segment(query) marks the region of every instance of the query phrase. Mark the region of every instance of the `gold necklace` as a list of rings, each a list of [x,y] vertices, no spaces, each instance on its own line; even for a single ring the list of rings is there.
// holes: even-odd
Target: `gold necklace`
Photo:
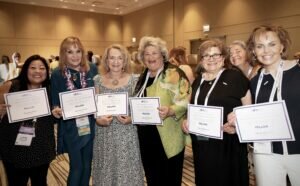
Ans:
[[[120,83],[119,82],[117,79],[113,79],[112,82],[113,85],[116,86]]]
[[[117,86],[119,84],[119,80],[117,80],[123,77],[123,74],[121,74],[121,76],[117,79],[113,78],[111,74],[108,74],[108,78],[113,80],[111,81],[112,85]]]

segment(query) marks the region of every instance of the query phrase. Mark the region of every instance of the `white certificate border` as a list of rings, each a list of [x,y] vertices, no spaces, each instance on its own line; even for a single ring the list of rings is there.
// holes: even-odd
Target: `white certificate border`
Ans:
[[[218,139],[222,140],[223,138],[223,129],[222,131],[223,125],[223,117],[224,111],[223,113],[224,108],[223,107],[215,106],[206,106],[202,105],[188,104],[188,123],[190,120],[190,116],[191,118],[190,114],[189,109],[190,111],[190,107],[201,107],[219,110],[221,110],[221,119],[220,126],[221,130],[220,131],[220,136],[213,136],[200,133],[192,132],[189,131],[189,133],[194,134],[200,136],[216,139]]]
[[[97,106],[95,100],[95,88],[93,87],[87,87],[89,88],[76,89],[71,91],[61,92],[59,93],[60,105],[63,110],[63,107],[62,96],[66,94],[70,94],[76,92],[87,91],[85,90],[91,89],[93,94],[94,102],[94,104],[96,111],[92,111],[84,114],[76,115],[75,115],[68,117],[65,116],[64,112],[62,112],[63,116],[63,120],[65,120],[77,118],[79,117],[91,115],[96,113],[97,111]]]
[[[9,121],[9,123],[13,123],[23,121],[32,119],[46,116],[51,115],[51,111],[50,109],[48,97],[46,88],[44,87],[45,88],[32,89],[23,91],[19,91],[15,92],[7,93],[4,94],[5,102],[6,104],[10,104],[8,102],[8,96],[14,95],[17,94],[23,94],[27,92],[27,93],[39,91],[43,91],[44,93],[45,98],[47,107],[47,113],[36,115],[37,116],[28,117],[21,119],[16,120],[12,119],[11,115],[11,111],[10,107],[7,107],[7,113]]]
[[[130,103],[132,122],[132,124],[139,125],[153,125],[162,126],[163,124],[163,122],[161,118],[160,119],[160,123],[143,122],[134,122],[134,116],[132,106],[132,101],[130,100],[139,99],[156,99],[158,100],[158,104],[159,106],[161,105],[160,102],[160,97],[144,97],[140,98],[136,97],[133,97],[129,98]]]
[[[278,101],[262,103],[255,104],[242,106],[234,108],[234,112],[237,110],[245,108],[257,107],[269,105],[276,104],[282,104],[285,118],[286,122],[288,125],[288,129],[290,136],[290,138],[283,138],[265,139],[247,140],[243,140],[240,131],[240,129],[237,118],[236,121],[236,129],[240,142],[241,143],[258,142],[271,142],[288,141],[293,141],[295,140],[288,113],[285,101],[283,99],[282,101]]]
[[[101,96],[116,95],[121,95],[125,94],[126,98],[126,106],[127,104],[126,109],[126,113],[118,114],[114,114],[113,116],[121,115],[126,116],[124,115],[128,116],[129,111],[128,113],[128,92],[119,92],[117,93],[105,93],[97,94],[96,96],[96,100],[97,104],[95,105],[98,105],[98,97]],[[103,115],[98,115],[98,109],[97,107],[96,117],[100,117]]]

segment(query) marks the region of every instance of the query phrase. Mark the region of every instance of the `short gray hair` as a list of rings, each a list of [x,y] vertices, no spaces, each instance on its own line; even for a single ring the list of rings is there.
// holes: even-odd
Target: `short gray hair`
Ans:
[[[165,41],[158,37],[146,36],[145,36],[141,38],[139,45],[138,54],[138,58],[139,60],[144,62],[144,52],[146,47],[151,46],[157,47],[161,53],[163,57],[163,60],[166,61],[168,60],[168,50]]]

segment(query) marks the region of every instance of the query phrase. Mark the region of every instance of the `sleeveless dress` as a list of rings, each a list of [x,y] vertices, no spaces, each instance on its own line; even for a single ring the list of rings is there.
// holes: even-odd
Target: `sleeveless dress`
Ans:
[[[123,125],[114,117],[111,125],[104,127],[96,125],[95,130],[95,134],[93,154],[93,185],[98,186],[144,186],[142,164],[141,160],[136,126],[131,124]],[[102,77],[98,75],[94,77],[95,86],[99,88],[101,93],[128,92],[128,96],[131,98],[137,78],[131,75],[128,85],[114,89],[110,89],[102,85]]]

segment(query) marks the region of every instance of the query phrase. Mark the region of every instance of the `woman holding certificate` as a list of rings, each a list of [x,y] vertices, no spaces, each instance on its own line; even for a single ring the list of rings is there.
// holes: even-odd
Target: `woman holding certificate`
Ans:
[[[263,68],[260,73],[255,76],[251,81],[251,91],[253,100],[256,103],[270,102],[284,100],[286,105],[291,125],[296,141],[284,141],[268,143],[254,143],[254,161],[257,184],[261,186],[278,185],[287,185],[286,176],[288,176],[292,186],[300,185],[300,124],[300,111],[299,107],[300,103],[300,90],[299,86],[300,80],[300,68],[296,61],[289,61],[285,60],[287,56],[288,51],[291,41],[288,32],[283,28],[279,26],[264,25],[255,28],[251,34],[247,44],[249,49],[261,64]]]
[[[140,42],[139,47],[139,58],[146,65],[146,69],[140,77],[135,90],[138,97],[160,97],[160,105],[157,109],[160,117],[163,121],[163,125],[150,125],[146,123],[142,125],[138,125],[138,131],[142,160],[147,181],[148,186],[166,185],[179,186],[181,185],[184,151],[187,136],[182,131],[180,125],[185,116],[190,93],[190,85],[188,80],[183,71],[177,67],[167,62],[168,58],[168,51],[166,47],[166,42],[157,37],[143,37]]]
[[[50,163],[55,157],[54,119],[51,115],[38,117],[34,119],[26,120],[10,123],[9,124],[8,113],[6,113],[6,106],[8,105],[3,104],[3,100],[0,100],[0,118],[3,118],[0,122],[0,151],[7,175],[9,185],[16,186],[26,186],[29,179],[30,178],[32,186],[47,186],[47,174]],[[33,93],[35,89],[46,88],[46,92],[49,92],[49,87],[50,83],[49,76],[49,68],[46,59],[38,55],[33,55],[26,60],[18,77],[7,82],[1,86],[6,86],[9,93],[13,94],[22,91],[28,91],[27,94]]]
[[[144,178],[138,140],[137,130],[136,126],[131,124],[131,116],[116,113],[123,113],[119,111],[114,113],[107,111],[105,115],[101,115],[97,117],[96,122],[93,156],[93,185],[100,186],[128,185],[137,186],[144,186]],[[103,56],[103,66],[105,71],[103,75],[98,75],[94,77],[96,93],[110,96],[107,105],[103,102],[101,110],[108,108],[109,111],[121,104],[128,110],[128,100],[116,96],[126,93],[132,98],[135,85],[137,81],[137,77],[128,73],[129,69],[130,61],[129,55],[124,47],[118,44],[114,44],[105,49]]]
[[[95,120],[93,115],[64,120],[62,118],[62,108],[60,108],[60,102],[59,93],[69,91],[81,89],[94,86],[93,78],[97,73],[97,69],[94,65],[90,64],[86,61],[84,49],[80,41],[77,37],[68,37],[62,41],[60,48],[60,57],[59,68],[57,68],[52,72],[51,79],[51,87],[53,107],[52,113],[58,119],[57,150],[59,154],[68,153],[70,161],[70,170],[67,182],[68,186],[84,186],[89,185],[89,181],[91,173],[92,152],[94,132]]]
[[[202,42],[199,48],[199,55],[202,57],[199,64],[202,68],[202,74],[193,82],[192,89],[191,104],[202,106],[197,110],[205,112],[203,117],[198,117],[197,122],[189,123],[186,119],[183,123],[182,127],[185,132],[191,132],[192,125],[197,125],[197,128],[206,128],[206,129],[220,135],[213,138],[209,135],[195,135],[199,132],[191,134],[195,169],[195,179],[196,185],[203,186],[249,186],[247,151],[247,145],[239,143],[238,137],[233,126],[227,122],[227,115],[232,112],[234,107],[252,103],[249,88],[249,81],[240,71],[231,67],[230,62],[225,60],[227,53],[226,47],[220,40],[212,39]],[[218,115],[207,115],[215,108],[223,108],[223,116],[220,111]],[[208,127],[216,123],[215,131]],[[191,116],[197,118],[198,113]],[[212,118],[210,121],[208,118]]]

